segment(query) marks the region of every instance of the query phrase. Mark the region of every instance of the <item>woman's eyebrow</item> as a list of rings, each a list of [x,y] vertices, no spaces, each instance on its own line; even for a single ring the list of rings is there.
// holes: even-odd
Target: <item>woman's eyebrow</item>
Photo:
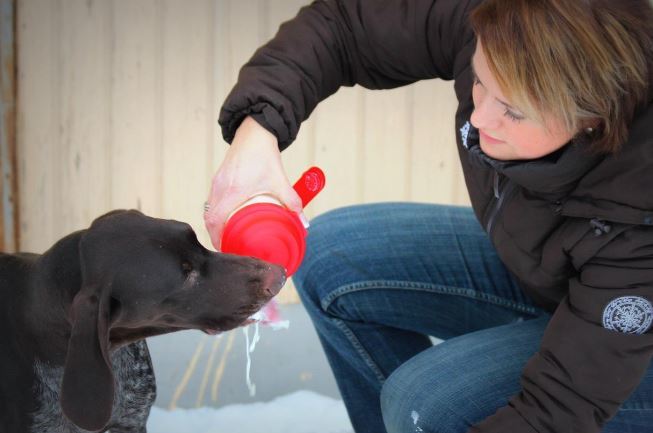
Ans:
[[[476,69],[474,65],[474,58],[472,55],[471,61],[470,63],[473,74],[476,78],[477,81],[481,84],[483,84],[478,75],[476,72]],[[520,111],[514,107],[506,102],[499,99],[495,97],[496,100],[507,108],[511,110]]]

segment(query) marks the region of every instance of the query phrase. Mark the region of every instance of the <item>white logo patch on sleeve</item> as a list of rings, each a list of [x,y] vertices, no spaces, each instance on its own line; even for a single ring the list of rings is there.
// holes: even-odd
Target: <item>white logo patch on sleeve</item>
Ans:
[[[625,296],[613,299],[604,309],[602,323],[604,328],[615,331],[630,334],[642,334],[648,331],[653,321],[653,306],[650,301],[642,297],[636,296]]]

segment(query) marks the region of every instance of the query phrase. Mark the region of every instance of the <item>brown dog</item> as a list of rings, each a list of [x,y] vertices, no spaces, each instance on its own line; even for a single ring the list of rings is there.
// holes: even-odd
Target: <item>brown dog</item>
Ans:
[[[282,268],[255,259],[211,252],[201,246],[190,226],[181,222],[151,218],[136,211],[114,211],[95,220],[89,228],[63,238],[42,255],[30,254],[0,255],[0,328],[3,349],[0,353],[0,432],[62,432],[105,431],[110,429],[112,433],[145,432],[145,424],[156,393],[153,371],[144,338],[185,329],[198,329],[211,334],[232,329],[246,323],[248,318],[279,292],[286,279]]]

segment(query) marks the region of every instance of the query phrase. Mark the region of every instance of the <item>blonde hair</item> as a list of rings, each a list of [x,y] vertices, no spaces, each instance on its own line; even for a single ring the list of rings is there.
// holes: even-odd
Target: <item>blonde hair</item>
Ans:
[[[653,82],[653,7],[649,0],[486,0],[472,11],[470,20],[477,37],[481,42],[491,71],[507,97],[529,117],[542,121],[543,113],[552,114],[562,119],[570,130],[577,131],[589,126],[593,126],[592,147],[599,152],[615,152],[627,139],[629,126],[638,111],[651,103]]]

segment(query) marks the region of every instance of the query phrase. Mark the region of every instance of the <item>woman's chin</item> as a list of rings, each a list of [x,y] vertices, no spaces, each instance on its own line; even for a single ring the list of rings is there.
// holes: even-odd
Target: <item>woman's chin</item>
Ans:
[[[485,143],[481,139],[480,144],[481,150],[488,156],[494,159],[499,160],[507,160],[516,159],[512,157],[505,147],[505,143],[495,144],[491,144]]]

